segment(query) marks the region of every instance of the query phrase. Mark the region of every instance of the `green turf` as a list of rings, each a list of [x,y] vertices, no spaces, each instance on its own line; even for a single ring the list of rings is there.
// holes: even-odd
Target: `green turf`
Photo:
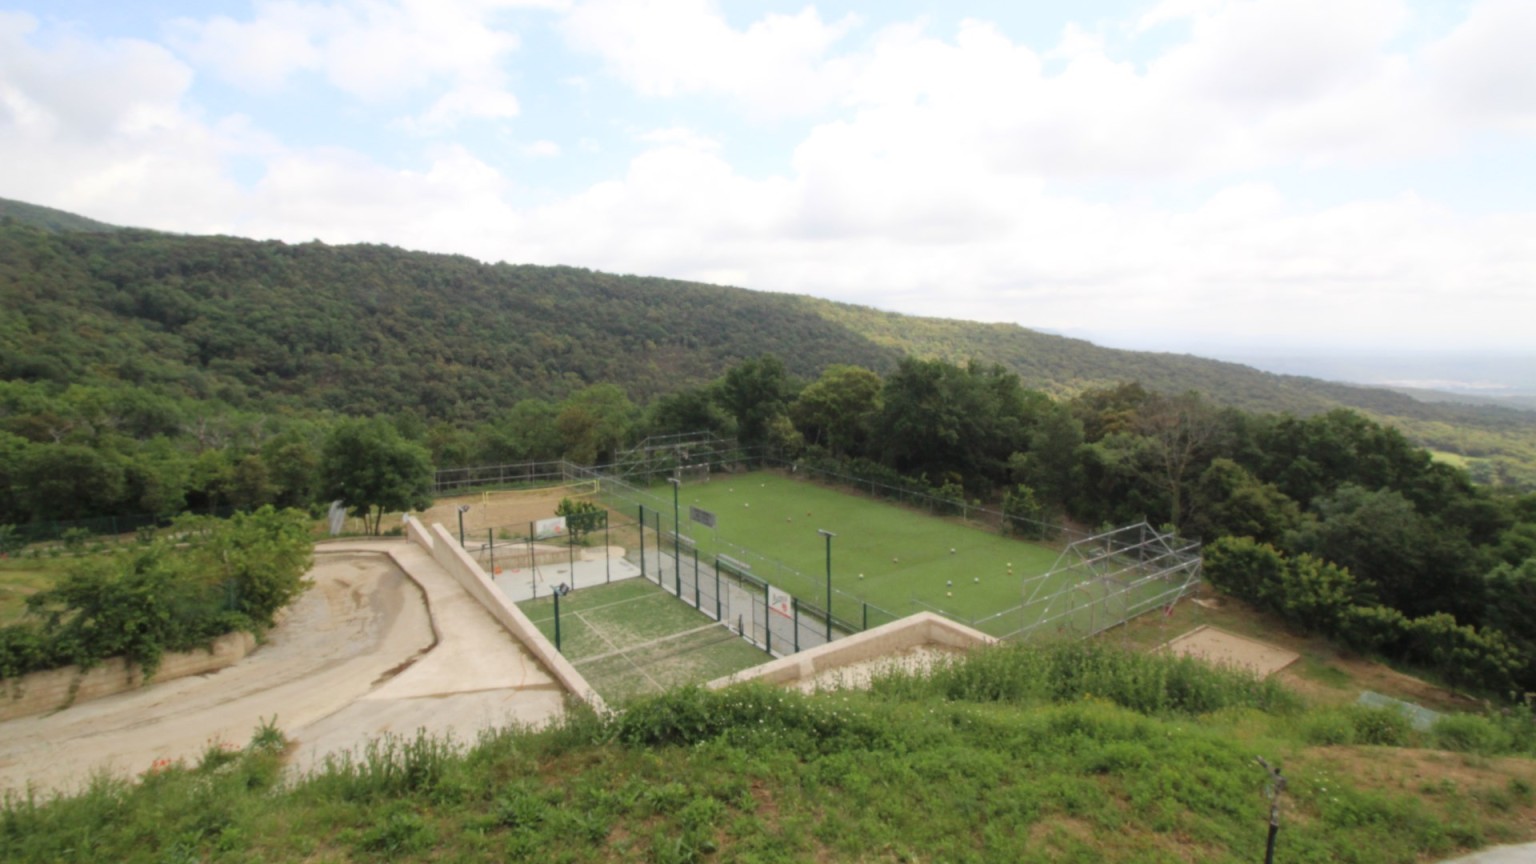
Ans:
[[[787,571],[750,559],[755,574],[813,602],[825,595],[826,547],[818,528],[836,533],[831,545],[833,587],[845,595],[834,600],[836,615],[861,624],[860,599],[902,616],[918,610],[925,604],[945,610],[961,620],[977,619],[1020,604],[1025,578],[1049,572],[1060,550],[896,505],[766,471],[738,475],[718,475],[708,483],[684,484],[679,495],[684,534],[696,540],[703,555],[733,554],[727,543],[753,549],[788,566]],[[715,531],[688,521],[690,504],[718,514]],[[651,493],[670,504],[671,487],[663,485]]]
[[[615,703],[637,696],[691,683],[703,683],[770,660],[769,656],[645,579],[634,579],[576,590],[560,599],[560,649],[604,699]],[[550,640],[555,638],[554,598],[546,597],[517,604]]]

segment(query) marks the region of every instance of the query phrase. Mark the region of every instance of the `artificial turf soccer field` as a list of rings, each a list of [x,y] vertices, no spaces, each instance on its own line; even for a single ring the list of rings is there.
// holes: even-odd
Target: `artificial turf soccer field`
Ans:
[[[645,579],[636,578],[572,591],[560,600],[561,651],[605,700],[616,703],[641,694],[656,693],[682,685],[703,683],[771,660],[770,656]],[[517,604],[549,639],[555,639],[553,598],[547,596]]]
[[[1058,559],[1059,550],[919,512],[771,472],[716,475],[708,482],[682,484],[679,496],[684,535],[694,539],[703,557],[721,553],[740,557],[721,540],[761,553],[792,568],[797,574],[763,568],[752,558],[755,574],[813,603],[825,596],[826,545],[818,529],[832,531],[832,586],[845,595],[834,599],[835,615],[856,623],[860,621],[859,599],[902,617],[920,609],[914,600],[937,607],[963,619],[977,619],[1018,605],[1022,601],[1023,579],[1047,573]],[[716,513],[718,526],[712,530],[688,520],[690,504]],[[671,487],[652,487],[651,493],[670,506]]]

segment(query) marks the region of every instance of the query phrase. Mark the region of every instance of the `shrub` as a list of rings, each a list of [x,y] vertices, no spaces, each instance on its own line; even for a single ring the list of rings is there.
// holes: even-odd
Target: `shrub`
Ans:
[[[1490,718],[1469,714],[1450,714],[1442,717],[1436,722],[1431,731],[1435,745],[1443,749],[1489,755],[1506,752],[1512,749],[1514,742],[1507,730]]]
[[[1401,711],[1391,707],[1379,707],[1352,706],[1349,710],[1356,743],[1372,745],[1401,746],[1407,741],[1411,733],[1411,725],[1408,719]]]
[[[1280,587],[1285,567],[1284,559],[1273,546],[1258,543],[1251,538],[1222,537],[1204,546],[1202,571],[1206,579],[1225,592],[1262,608],[1271,608],[1273,597]]]
[[[1376,653],[1399,654],[1408,629],[1408,618],[1398,610],[1383,606],[1354,606],[1344,611],[1340,618],[1339,633],[1343,640],[1354,649],[1366,653]]]
[[[1355,743],[1356,737],[1354,719],[1348,713],[1335,710],[1311,712],[1302,722],[1300,729],[1303,740],[1310,744],[1324,746],[1348,745]]]
[[[221,521],[210,517],[185,517],[177,522],[175,534],[111,554],[75,561],[55,585],[28,598],[29,609],[43,619],[42,627],[26,622],[0,629],[0,676],[9,677],[73,663],[87,668],[109,657],[122,656],[153,675],[164,652],[190,650],[232,630],[270,628],[277,612],[305,588],[303,576],[311,561],[307,521],[301,512],[266,509]]]

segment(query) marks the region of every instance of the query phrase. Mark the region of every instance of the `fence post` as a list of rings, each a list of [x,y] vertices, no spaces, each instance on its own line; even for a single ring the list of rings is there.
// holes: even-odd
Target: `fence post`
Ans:
[[[697,545],[692,551],[695,562],[694,573],[695,601],[695,608],[699,609],[701,604],[700,581],[698,554]]]
[[[644,504],[639,504],[638,508],[640,523],[639,533],[640,553],[640,566],[643,578],[648,578],[646,567],[645,556],[644,531],[645,530],[644,513]]]
[[[557,651],[561,651],[561,635],[560,612],[560,595],[558,591],[552,591],[554,606],[554,643]]]
[[[765,581],[763,590],[764,592],[765,632],[765,644],[767,652],[771,654],[771,618],[772,612],[769,597],[770,586]]]
[[[605,583],[611,583],[611,551],[610,536],[609,532],[610,528],[609,511],[605,509],[603,512],[604,517],[605,547]]]
[[[494,528],[488,528],[488,542],[490,574],[493,582],[496,572],[494,561]]]
[[[721,586],[719,562],[717,557],[714,562],[716,590],[715,594],[716,598],[716,621],[722,620],[722,607]]]
[[[799,653],[799,643],[800,615],[798,605],[798,598],[792,595],[793,629],[793,640],[792,642],[794,653]]]
[[[862,622],[861,631],[868,631],[868,605],[867,601],[862,601]]]

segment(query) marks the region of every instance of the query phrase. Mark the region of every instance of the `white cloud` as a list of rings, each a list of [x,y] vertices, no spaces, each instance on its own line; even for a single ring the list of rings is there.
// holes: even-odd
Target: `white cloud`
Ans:
[[[223,155],[241,147],[239,125],[208,127],[183,106],[192,71],[160,46],[138,40],[116,39],[99,42],[43,33],[29,16],[0,12],[0,158],[2,195],[61,207],[86,209],[94,217],[137,224],[161,225],[186,215],[196,202],[233,196],[235,187],[224,174]]]
[[[562,155],[562,149],[558,143],[546,139],[532,142],[522,148],[523,155],[533,158],[553,158]]]
[[[826,23],[811,5],[794,15],[767,14],[744,30],[732,28],[711,0],[594,0],[577,5],[563,22],[566,35],[577,48],[600,55],[614,72],[637,91],[651,97],[703,92],[737,99],[752,113],[775,117],[816,111],[835,99],[848,72],[842,63],[826,55],[859,21],[852,16]]]
[[[642,150],[621,169],[540,206],[512,205],[524,191],[490,159],[438,138],[385,141],[379,152],[295,146],[237,114],[213,115],[194,104],[194,67],[150,42],[56,37],[27,17],[0,13],[0,166],[0,193],[150,227],[333,242],[366,241],[501,259],[710,280],[831,297],[912,312],[1075,330],[1311,336],[1358,344],[1523,346],[1535,309],[1536,215],[1530,208],[1493,216],[1451,209],[1409,186],[1311,204],[1288,182],[1319,166],[1397,165],[1410,177],[1424,154],[1453,161],[1469,138],[1528,133],[1534,113],[1529,69],[1513,60],[1535,36],[1524,3],[1487,1],[1426,48],[1400,38],[1413,25],[1395,0],[1168,2],[1140,23],[1157,30],[1157,57],[1126,60],[1122,31],[1065,28],[1057,45],[1029,46],[982,20],[936,35],[919,23],[889,24],[850,46],[853,21],[823,22],[812,8],[734,28],[707,2],[577,6],[563,25],[653,106],[706,97],[760,116],[813,116],[779,164],[733,165],[738,142],[701,111],[614,122]],[[440,132],[469,116],[513,117],[521,108],[508,86],[517,45],[483,5],[261,3],[248,21],[182,26],[187,51],[227,48],[229,56],[197,55],[202,68],[267,93],[318,75],[342,92],[412,112],[411,129]],[[574,176],[618,149],[590,125],[503,135],[515,156],[552,157]],[[228,165],[245,158],[260,179],[234,184]],[[551,72],[559,96],[590,75]]]
[[[401,0],[393,3],[370,0],[338,0],[329,3],[294,0],[262,0],[247,21],[218,16],[205,20],[182,19],[172,23],[172,38],[194,62],[235,85],[266,92],[281,88],[298,74],[316,73],[340,91],[369,104],[396,104],[425,95],[433,98],[428,108],[406,126],[420,131],[442,131],[467,118],[505,119],[519,114],[519,102],[509,89],[504,63],[520,44],[518,35],[493,25],[496,7],[515,4],[478,2],[471,0]]]
[[[1536,5],[1526,0],[1488,0],[1474,7],[1466,21],[1429,51],[1431,67],[1437,74],[1443,97],[1452,107],[1497,124],[1505,124],[1528,133],[1536,130],[1536,64],[1531,61],[1532,46],[1536,44]]]

